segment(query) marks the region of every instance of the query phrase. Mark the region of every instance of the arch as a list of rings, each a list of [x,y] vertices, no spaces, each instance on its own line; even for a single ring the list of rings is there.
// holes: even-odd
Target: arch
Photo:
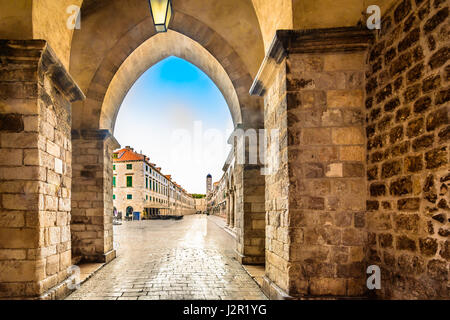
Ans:
[[[118,71],[125,63],[128,57],[149,39],[155,36],[153,21],[150,15],[142,12],[148,5],[143,8],[142,3],[130,0],[124,0],[130,3],[131,9],[124,13],[125,17],[118,17],[111,30],[105,22],[119,5],[116,0],[101,4],[96,7],[84,6],[90,2],[85,0],[82,8],[83,24],[82,29],[75,32],[73,37],[70,68],[70,72],[80,87],[86,95],[86,100],[73,105],[73,128],[94,129],[99,129],[103,103],[110,85]],[[176,4],[179,10],[174,12],[173,18],[170,29],[194,41],[212,56],[224,70],[234,88],[241,111],[241,116],[234,115],[233,118],[251,125],[263,123],[262,99],[250,96],[248,92],[264,55],[263,45],[258,23],[252,5],[250,10],[246,1],[240,1],[235,9],[236,15],[248,18],[244,26],[236,28],[246,32],[241,35],[241,44],[236,35],[230,38],[225,29],[220,34],[203,21],[212,22],[211,17],[198,17],[204,20],[197,19],[184,12],[193,12],[191,7],[181,1]],[[216,8],[213,15],[220,20],[227,20]],[[226,24],[233,22],[240,24],[233,16]],[[226,100],[230,102],[237,99],[224,95]],[[248,45],[246,49],[242,48],[243,42]],[[226,4],[228,12],[233,8]],[[192,0],[191,6],[197,2]],[[164,52],[166,48],[158,48]],[[216,84],[221,87],[216,78]],[[252,40],[247,39],[251,34]],[[129,17],[134,12],[135,16]],[[208,75],[212,78],[211,71]],[[193,63],[199,65],[199,61]],[[108,37],[103,36],[108,33]]]
[[[134,210],[132,206],[128,206],[126,209],[126,216],[132,216],[133,212],[133,210]]]
[[[238,97],[232,82],[224,69],[220,64],[209,52],[196,42],[189,38],[177,32],[169,30],[168,32],[155,35],[146,41],[134,51],[123,63],[112,79],[105,95],[101,109],[99,129],[107,129],[113,132],[116,119],[119,109],[127,93],[139,77],[147,70],[157,63],[170,56],[176,56],[190,62],[205,72],[213,81],[222,93],[229,107],[232,117],[234,123],[241,123],[242,119],[240,110]]]

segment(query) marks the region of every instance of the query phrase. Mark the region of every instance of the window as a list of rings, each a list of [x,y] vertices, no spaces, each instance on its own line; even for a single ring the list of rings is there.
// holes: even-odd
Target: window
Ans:
[[[146,200],[148,200],[148,195],[146,195]]]
[[[113,187],[116,187],[116,176],[113,176]]]
[[[127,194],[127,199],[131,200],[132,198],[132,194]]]
[[[128,176],[127,175],[126,180],[127,187],[132,187],[132,176]]]
[[[116,197],[113,193],[113,200],[117,199],[116,198]]]
[[[127,170],[131,170],[132,168],[132,164],[127,164],[126,166]]]
[[[146,184],[146,189],[148,189],[148,178],[147,177],[145,178]]]
[[[116,165],[113,165],[113,170],[116,170]]]

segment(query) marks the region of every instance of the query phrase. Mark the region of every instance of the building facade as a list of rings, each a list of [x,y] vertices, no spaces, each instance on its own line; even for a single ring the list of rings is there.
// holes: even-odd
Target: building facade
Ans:
[[[161,168],[150,162],[148,157],[142,154],[135,152],[133,148],[128,146],[113,153],[113,199],[114,211],[123,217],[133,217],[134,212],[134,218],[147,219],[153,215],[183,215],[195,213],[195,204],[194,200],[182,187],[172,180],[171,176],[162,174]]]
[[[202,213],[206,211],[207,210],[207,206],[206,197],[202,197],[204,198],[194,198],[195,204],[195,211],[198,212],[202,212]]]
[[[228,196],[228,190],[227,175],[228,174],[224,173],[219,181],[213,183],[213,186],[207,196],[207,201],[208,205],[207,205],[209,213],[215,215],[219,216],[225,219],[227,218],[228,205],[229,201]]]

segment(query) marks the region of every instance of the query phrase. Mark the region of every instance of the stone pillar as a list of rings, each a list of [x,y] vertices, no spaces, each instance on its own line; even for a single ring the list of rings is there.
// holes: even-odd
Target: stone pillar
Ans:
[[[232,203],[231,200],[232,198],[231,193],[231,189],[228,189],[227,205],[226,220],[226,226],[230,228],[231,218]]]
[[[366,184],[365,180],[364,91],[364,79],[366,50],[369,37],[368,32],[353,28],[294,31],[277,31],[275,38],[251,90],[252,94],[265,96],[265,130],[279,129],[280,153],[275,171],[266,177],[266,273],[263,288],[270,298],[276,299],[362,296],[365,292],[365,247],[366,243],[365,214]]]
[[[72,239],[72,252],[75,260],[90,262],[108,262],[115,258],[116,253],[113,247],[113,234],[112,219],[113,215],[112,156],[114,150],[121,147],[108,130],[72,130],[73,156],[72,203],[72,219],[71,223]]]
[[[237,241],[236,246],[237,259],[243,264],[264,264],[265,247],[265,214],[264,203],[265,181],[264,176],[261,172],[261,163],[259,155],[259,131],[260,125],[255,127],[238,125],[231,137],[238,138],[233,142],[230,137],[229,143],[234,143],[235,161],[233,176],[234,180],[234,187],[233,198],[234,206],[232,220],[233,227],[235,228]],[[252,132],[256,133],[258,140],[254,140],[256,149],[250,146],[252,139],[247,137],[252,136]],[[256,152],[256,161],[251,161],[250,151]],[[248,164],[251,162],[257,162],[257,164]]]
[[[71,265],[70,216],[72,161],[71,130],[71,102],[85,98],[83,94],[72,79],[46,42],[42,40],[30,40],[24,41],[0,40],[0,298],[21,298],[44,299],[64,297],[69,291],[67,278],[70,275],[68,269]]]
[[[230,191],[230,204],[229,217],[230,215],[229,222],[229,226],[232,230],[234,228],[235,224],[235,206],[234,191],[232,188]]]

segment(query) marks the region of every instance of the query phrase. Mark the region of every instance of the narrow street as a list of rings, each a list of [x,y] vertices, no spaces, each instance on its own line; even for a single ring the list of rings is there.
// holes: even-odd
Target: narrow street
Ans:
[[[258,286],[234,258],[234,245],[232,237],[205,215],[190,215],[179,221],[165,220],[158,220],[125,222],[119,226],[114,226],[115,246],[118,257],[100,270],[66,299],[72,300],[112,300],[197,299],[267,299]]]

